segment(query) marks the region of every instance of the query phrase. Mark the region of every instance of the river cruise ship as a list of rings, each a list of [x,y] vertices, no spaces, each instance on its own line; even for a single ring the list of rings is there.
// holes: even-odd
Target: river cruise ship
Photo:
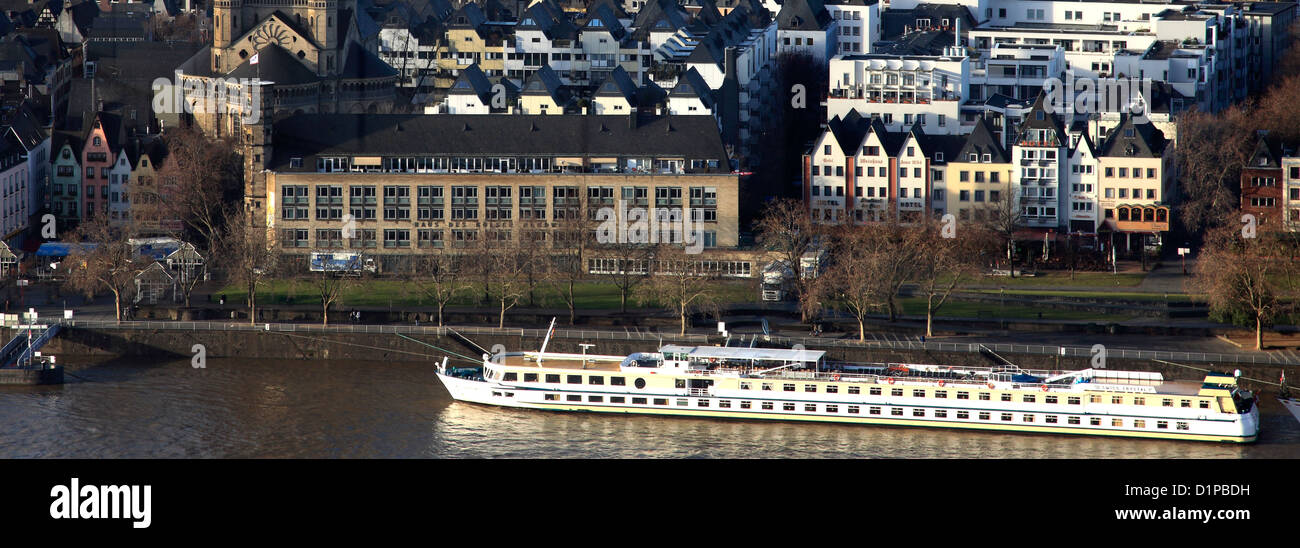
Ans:
[[[484,354],[481,367],[450,368],[444,359],[437,374],[454,399],[473,403],[544,410],[647,414],[744,419],[831,422],[1080,435],[1093,435],[1243,443],[1255,441],[1260,428],[1255,395],[1239,387],[1234,375],[1211,373],[1200,382],[1165,380],[1160,373],[1089,369],[1073,371],[1036,371],[1013,367],[976,367],[906,364],[829,364],[821,350],[666,345],[656,351],[623,356],[535,352]]]

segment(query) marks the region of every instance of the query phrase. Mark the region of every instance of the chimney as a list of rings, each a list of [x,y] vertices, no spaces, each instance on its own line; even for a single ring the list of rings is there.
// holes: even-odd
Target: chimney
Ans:
[[[635,130],[638,125],[638,107],[632,106],[629,113],[628,118],[628,125],[629,129]]]
[[[962,27],[961,24],[962,19],[960,16],[955,18],[955,26],[954,35],[955,33],[954,44],[956,46],[964,46],[964,42],[961,36]]]
[[[724,49],[724,78],[735,80],[738,79],[737,73],[737,52],[735,46],[730,46]]]

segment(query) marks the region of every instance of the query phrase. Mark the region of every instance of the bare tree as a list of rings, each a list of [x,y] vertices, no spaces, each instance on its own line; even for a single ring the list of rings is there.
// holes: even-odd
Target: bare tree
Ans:
[[[358,283],[354,273],[323,270],[314,272],[306,276],[306,280],[315,295],[319,297],[322,308],[322,325],[328,325],[329,310],[331,306],[340,301],[343,295]]]
[[[648,279],[650,271],[650,263],[653,248],[647,244],[625,243],[612,243],[599,246],[602,257],[614,261],[614,272],[610,277],[620,293],[620,313],[626,313],[626,308],[629,297],[633,295],[641,284]]]
[[[136,275],[153,262],[140,257],[128,242],[134,228],[130,225],[119,227],[110,226],[107,216],[99,215],[82,222],[69,240],[75,243],[69,256],[60,264],[65,269],[66,283],[70,289],[81,292],[91,299],[100,291],[107,291],[114,296],[115,318],[120,322],[123,316],[123,306],[133,290]]]
[[[546,264],[545,278],[547,285],[557,293],[567,306],[569,313],[569,324],[574,325],[576,321],[577,284],[586,278],[586,270],[584,260],[590,248],[594,245],[593,228],[594,211],[587,211],[586,215],[569,215],[565,218],[556,220],[555,227],[551,232],[552,242],[550,259]],[[526,246],[531,247],[529,242],[522,242]]]
[[[1224,222],[1222,226],[1211,231],[1197,261],[1193,277],[1189,281],[1192,290],[1206,295],[1211,309],[1218,316],[1237,324],[1254,325],[1256,350],[1263,350],[1263,329],[1286,310],[1288,302],[1297,296],[1297,278],[1295,266],[1288,258],[1292,250],[1286,249],[1288,240],[1278,234],[1272,225],[1263,225],[1250,237],[1235,225]]]
[[[803,258],[806,254],[816,252],[819,246],[821,229],[812,221],[809,209],[800,200],[790,199],[780,199],[769,202],[762,211],[754,226],[757,240],[759,244],[774,252],[782,262],[790,268],[793,274],[791,285],[796,299],[802,305],[806,305],[811,284],[815,273],[806,271]],[[808,322],[809,306],[801,306],[801,321]]]
[[[816,295],[838,305],[856,319],[859,327],[859,340],[865,340],[865,319],[876,310],[889,307],[897,287],[895,270],[898,263],[889,256],[907,251],[900,248],[891,233],[900,228],[894,224],[873,224],[861,226],[845,225],[834,231],[830,240],[834,261],[811,287]]]
[[[1252,135],[1257,120],[1248,114],[1250,105],[1235,105],[1217,114],[1190,111],[1179,116],[1177,134],[1177,162],[1182,198],[1178,208],[1178,217],[1188,233],[1196,233],[1227,217],[1227,213],[1236,209],[1239,203],[1235,189],[1239,189],[1240,168],[1247,162],[1255,142]]]
[[[257,289],[262,282],[270,277],[278,265],[279,254],[268,239],[266,229],[255,226],[249,216],[241,212],[231,210],[222,224],[223,228],[214,257],[216,264],[223,269],[229,281],[246,288],[246,305],[248,309],[250,323],[256,323],[256,305]]]
[[[210,140],[196,129],[179,127],[170,129],[164,137],[167,155],[158,173],[164,215],[170,219],[180,220],[196,236],[203,246],[210,248],[220,234],[227,204],[233,203],[241,190],[242,166],[230,142],[223,140]]]
[[[516,306],[525,295],[526,282],[520,267],[522,261],[528,260],[531,254],[522,251],[519,246],[509,245],[504,245],[497,248],[484,262],[488,265],[487,269],[491,272],[488,285],[490,297],[498,304],[499,312],[499,328],[503,328],[505,313]],[[530,245],[527,241],[524,246]]]
[[[415,267],[408,273],[410,282],[418,293],[432,301],[437,309],[438,326],[444,325],[444,309],[456,296],[470,289],[468,285],[459,279],[457,268],[457,260],[450,254],[443,252],[435,252],[421,257],[413,263]]]
[[[685,335],[690,315],[698,311],[705,311],[717,315],[719,309],[716,291],[717,273],[707,269],[697,255],[689,254],[682,247],[664,243],[656,249],[653,260],[653,273],[642,286],[642,299],[646,302],[655,302],[676,314],[680,321],[680,334]]]
[[[991,199],[989,204],[976,212],[986,217],[983,221],[977,221],[977,227],[997,237],[993,241],[999,242],[1007,260],[1010,277],[1015,277],[1015,233],[1023,225],[1023,218],[1018,206],[1014,187],[1009,181],[996,200]]]
[[[919,245],[912,259],[912,277],[920,292],[926,299],[926,336],[933,336],[933,318],[959,284],[979,273],[978,252],[988,243],[987,233],[975,226],[958,228],[952,232],[946,232],[944,226],[933,222],[927,222],[914,228],[921,237],[910,239]]]

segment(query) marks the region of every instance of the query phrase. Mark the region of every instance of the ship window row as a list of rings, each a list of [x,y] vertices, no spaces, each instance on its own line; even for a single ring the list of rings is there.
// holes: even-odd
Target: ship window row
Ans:
[[[948,399],[948,390],[934,390],[932,397],[939,399]],[[891,397],[901,397],[905,396],[905,390],[901,388],[890,388]],[[1037,403],[1037,395],[1028,394],[1022,396],[1022,401],[1026,403]],[[970,398],[970,391],[956,391],[956,399],[966,400]],[[839,393],[839,385],[825,385],[824,393]],[[1044,402],[1050,404],[1059,404],[1059,397],[1054,395],[1045,396]],[[1066,398],[1069,405],[1081,405],[1081,397],[1071,396]],[[783,391],[792,392],[797,391],[797,385],[793,383],[784,383]],[[811,393],[818,392],[816,384],[804,384],[804,392]],[[912,396],[922,398],[926,397],[926,389],[913,389]],[[868,394],[875,396],[882,395],[882,387],[870,387]],[[860,386],[847,386],[847,394],[860,394]],[[991,393],[980,391],[978,400],[991,401]],[[1013,395],[1009,393],[1001,393],[1000,401],[1009,402],[1013,401]],[[753,390],[752,382],[740,382],[740,390]],[[773,391],[773,383],[761,383],[761,390]],[[1100,396],[1093,396],[1092,402],[1100,403]],[[1208,403],[1202,402],[1202,408],[1208,407]],[[1191,407],[1189,402],[1183,407]]]
[[[1140,406],[1148,405],[1148,398],[1143,396],[1134,396],[1112,395],[1110,398],[1110,403],[1116,405],[1121,405],[1127,403]],[[1177,402],[1179,408],[1192,408],[1194,399],[1188,398],[1180,398]],[[1196,406],[1202,409],[1210,409],[1210,401],[1207,399],[1195,398]],[[1160,405],[1164,407],[1175,407],[1175,398],[1160,398]],[[1104,403],[1104,396],[1098,394],[1094,394],[1089,396],[1090,403]],[[1154,398],[1151,404],[1154,405]]]

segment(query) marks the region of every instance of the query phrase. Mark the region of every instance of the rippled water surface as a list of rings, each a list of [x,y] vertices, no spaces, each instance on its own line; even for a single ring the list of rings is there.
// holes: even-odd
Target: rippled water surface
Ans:
[[[1263,433],[1259,442],[1248,446],[1064,436],[985,433],[931,429],[560,413],[494,408],[452,401],[427,363],[209,360],[205,369],[193,369],[188,361],[170,362],[121,361],[67,366],[67,385],[0,388],[0,457],[331,457],[708,458],[1300,458],[1300,425],[1271,398],[1262,406]]]

